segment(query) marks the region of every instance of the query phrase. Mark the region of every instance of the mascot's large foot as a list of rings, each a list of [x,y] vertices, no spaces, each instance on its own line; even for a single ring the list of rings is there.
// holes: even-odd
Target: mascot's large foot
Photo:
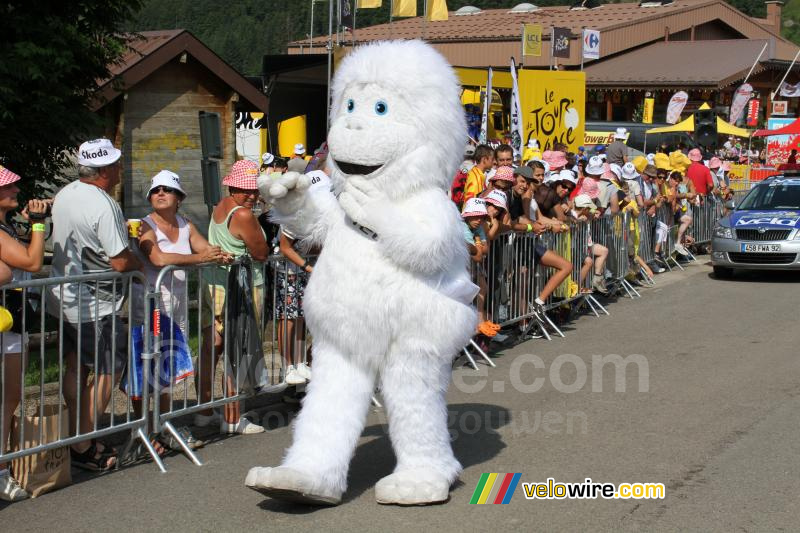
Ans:
[[[381,504],[412,505],[425,505],[446,502],[449,497],[450,482],[442,475],[427,469],[413,469],[396,472],[383,478],[375,485],[376,501]]]
[[[273,498],[299,503],[315,505],[338,505],[341,501],[341,492],[321,489],[313,476],[287,467],[252,467],[248,473],[244,484],[250,488]]]

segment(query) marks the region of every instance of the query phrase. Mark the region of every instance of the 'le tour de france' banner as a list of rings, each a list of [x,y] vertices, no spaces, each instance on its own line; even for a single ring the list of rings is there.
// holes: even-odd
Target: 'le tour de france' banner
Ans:
[[[536,139],[542,151],[551,149],[555,143],[565,143],[573,153],[584,144],[585,124],[585,73],[580,71],[550,71],[521,69],[517,71],[523,132],[522,146],[526,145],[530,139]],[[480,88],[486,86],[487,70],[459,67],[455,67],[463,87]],[[509,71],[493,70],[492,88],[510,92],[512,81]],[[508,117],[509,109],[505,106],[503,111]]]
[[[523,124],[523,146],[531,139],[537,139],[542,150],[551,150],[556,142],[566,144],[571,152],[577,152],[584,142],[585,116],[585,73],[578,71],[558,71],[524,70],[518,72]]]

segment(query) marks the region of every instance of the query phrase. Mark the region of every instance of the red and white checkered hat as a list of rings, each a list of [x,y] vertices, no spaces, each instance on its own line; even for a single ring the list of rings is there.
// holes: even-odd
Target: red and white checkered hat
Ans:
[[[247,190],[258,190],[257,181],[259,174],[259,167],[257,163],[249,160],[238,160],[232,166],[230,172],[222,181],[222,185]]]
[[[22,178],[15,173],[1,165],[0,166],[0,186],[4,186],[15,182],[20,180]]]
[[[513,168],[509,166],[502,166],[497,168],[495,173],[490,179],[490,181],[495,181],[500,180],[507,181],[513,183],[515,180],[514,175]]]

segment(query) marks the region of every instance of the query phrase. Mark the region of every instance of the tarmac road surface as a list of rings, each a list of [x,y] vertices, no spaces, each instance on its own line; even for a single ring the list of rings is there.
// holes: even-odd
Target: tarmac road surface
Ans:
[[[800,333],[797,310],[800,274],[747,274],[730,281],[713,280],[708,265],[696,264],[684,271],[659,275],[657,287],[643,290],[641,300],[621,300],[609,306],[611,317],[583,316],[568,327],[564,339],[529,341],[507,350],[495,360],[498,366],[479,375],[468,367],[456,370],[449,397],[455,451],[465,468],[446,505],[406,508],[380,506],[374,502],[373,483],[391,472],[394,464],[384,413],[373,408],[352,464],[349,489],[342,505],[334,508],[312,508],[274,501],[244,487],[244,475],[252,465],[276,465],[291,440],[289,406],[281,404],[261,409],[271,429],[262,435],[223,438],[198,451],[205,465],[199,468],[177,453],[166,458],[168,473],[161,475],[149,461],[98,477],[79,476],[77,484],[34,500],[0,507],[2,531],[221,531],[244,530],[420,531],[557,530],[796,530],[800,521]],[[521,473],[521,482],[554,482],[663,483],[665,499],[527,500],[520,483],[508,505],[469,505],[482,473]],[[597,358],[612,354],[627,358],[622,370]]]

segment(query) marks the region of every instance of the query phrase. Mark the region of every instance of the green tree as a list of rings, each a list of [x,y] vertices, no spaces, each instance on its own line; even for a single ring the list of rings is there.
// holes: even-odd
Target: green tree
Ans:
[[[125,50],[125,39],[119,35],[119,26],[141,6],[140,0],[85,0],[32,2],[25,0],[15,0],[0,3],[0,85],[0,163],[24,177],[21,185],[25,193],[38,192],[42,185],[53,182],[61,170],[70,163],[64,150],[74,149],[80,141],[101,128],[102,124],[98,116],[90,110],[89,106],[97,91],[97,80],[109,78],[109,66],[118,61]]]

